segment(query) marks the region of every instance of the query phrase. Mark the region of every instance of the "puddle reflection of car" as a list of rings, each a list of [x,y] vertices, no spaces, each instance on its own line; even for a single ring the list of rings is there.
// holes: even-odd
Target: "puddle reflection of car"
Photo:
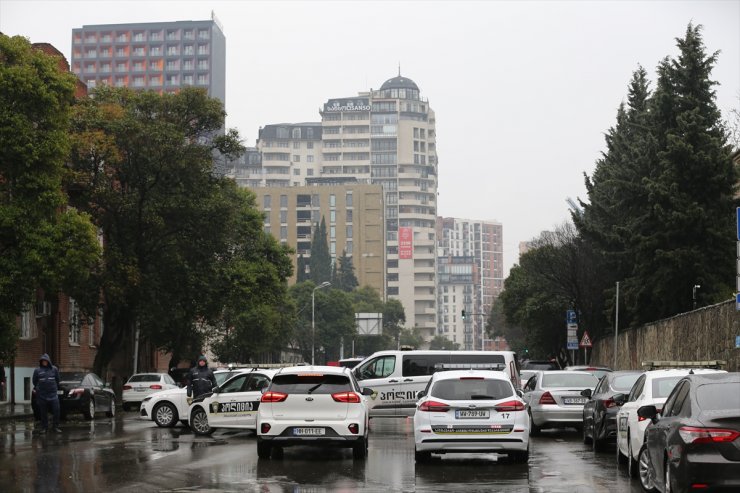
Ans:
[[[530,378],[524,389],[524,399],[528,404],[531,424],[530,429],[530,435],[538,435],[543,428],[555,428],[574,427],[581,431],[583,424],[583,405],[589,400],[580,393],[587,388],[593,391],[599,380],[590,373],[575,371],[543,371]]]

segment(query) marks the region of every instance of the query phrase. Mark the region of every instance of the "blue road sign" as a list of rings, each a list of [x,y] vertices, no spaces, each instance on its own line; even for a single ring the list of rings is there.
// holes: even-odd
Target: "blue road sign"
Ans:
[[[736,209],[737,223],[737,240],[740,241],[740,207]]]
[[[575,310],[567,310],[566,313],[566,323],[569,324],[575,324],[577,323]],[[739,226],[740,224],[740,219],[739,221]]]
[[[736,348],[740,348],[740,335],[738,336],[736,336],[735,345]]]
[[[736,311],[740,311],[740,294],[737,294],[736,297]]]
[[[578,341],[576,340],[575,342],[571,341],[570,340],[567,344],[567,349],[570,350],[578,350],[579,348]]]

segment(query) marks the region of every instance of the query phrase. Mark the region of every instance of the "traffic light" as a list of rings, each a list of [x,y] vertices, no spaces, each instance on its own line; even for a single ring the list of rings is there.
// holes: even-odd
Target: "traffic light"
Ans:
[[[462,315],[462,319],[465,320],[466,316],[466,312],[463,308],[461,315]]]

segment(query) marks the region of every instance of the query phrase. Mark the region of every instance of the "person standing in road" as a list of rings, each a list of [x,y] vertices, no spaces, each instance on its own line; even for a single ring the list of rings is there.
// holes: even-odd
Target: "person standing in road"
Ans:
[[[196,398],[205,393],[212,392],[213,387],[217,386],[217,382],[211,369],[208,368],[207,359],[204,355],[199,355],[195,368],[192,368],[188,375],[187,396],[188,404],[192,403],[193,398]]]
[[[34,370],[32,379],[36,395],[36,399],[41,419],[41,432],[44,433],[48,430],[48,413],[50,409],[53,416],[53,425],[52,429],[56,432],[62,432],[59,428],[60,408],[58,393],[60,378],[58,368],[53,366],[48,354],[43,354],[39,361],[39,367]]]

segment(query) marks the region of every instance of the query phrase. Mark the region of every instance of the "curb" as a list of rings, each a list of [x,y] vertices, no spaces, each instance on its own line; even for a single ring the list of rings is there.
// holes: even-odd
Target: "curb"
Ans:
[[[20,419],[33,419],[34,417],[33,413],[25,413],[21,414],[18,414],[0,415],[0,421]]]

